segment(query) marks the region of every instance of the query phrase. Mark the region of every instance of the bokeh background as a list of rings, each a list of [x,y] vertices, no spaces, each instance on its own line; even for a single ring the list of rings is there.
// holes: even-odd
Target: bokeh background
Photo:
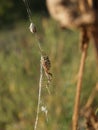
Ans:
[[[0,0],[0,130],[33,130],[36,116],[37,106],[38,92],[38,88],[40,73],[40,54],[35,37],[30,33],[29,28],[30,23],[28,17],[25,6],[22,0]],[[29,0],[30,6],[32,13],[32,17],[37,28],[38,34],[40,38],[41,45],[50,57],[52,66],[51,71],[53,74],[53,79],[50,87],[49,88],[51,94],[49,95],[47,90],[45,86],[46,82],[44,81],[43,83],[41,101],[40,107],[43,106],[47,107],[48,113],[47,118],[44,112],[40,110],[37,130],[71,130],[71,121],[73,109],[76,87],[77,75],[80,61],[81,53],[79,46],[79,34],[78,30],[62,30],[59,26],[49,15],[46,6],[46,0]],[[97,74],[97,68],[93,46],[91,43],[88,52],[88,56],[86,62],[86,67],[83,80],[83,85],[81,99],[81,109],[85,104],[90,94],[98,79]],[[98,102],[97,97],[93,104],[95,110],[98,106]]]

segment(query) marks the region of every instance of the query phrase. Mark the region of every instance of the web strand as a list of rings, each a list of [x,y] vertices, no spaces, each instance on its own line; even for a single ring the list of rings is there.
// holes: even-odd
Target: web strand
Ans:
[[[29,2],[27,0],[23,0],[24,3],[27,11],[30,22],[32,22],[32,15],[31,10],[29,6]]]
[[[42,87],[43,73],[43,68],[40,60],[40,75],[39,86],[39,90],[38,99],[37,112],[35,123],[34,128],[34,130],[36,130],[38,122],[39,114],[40,109],[41,97],[41,91]]]

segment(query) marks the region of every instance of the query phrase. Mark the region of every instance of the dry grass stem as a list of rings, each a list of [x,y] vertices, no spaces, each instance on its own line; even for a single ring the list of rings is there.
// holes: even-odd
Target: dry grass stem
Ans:
[[[78,126],[79,111],[80,101],[80,97],[82,85],[82,81],[84,69],[87,52],[88,46],[87,38],[88,36],[86,38],[86,35],[87,35],[86,32],[86,31],[87,30],[83,29],[85,35],[81,35],[84,36],[82,42],[83,40],[82,44],[83,48],[82,49],[82,55],[81,59],[80,66],[78,74],[78,78],[76,92],[75,102],[73,114],[72,121],[72,130],[77,130]]]
[[[98,91],[98,82],[95,87],[92,91],[89,97],[85,106],[85,108],[89,108],[92,104],[96,95]]]

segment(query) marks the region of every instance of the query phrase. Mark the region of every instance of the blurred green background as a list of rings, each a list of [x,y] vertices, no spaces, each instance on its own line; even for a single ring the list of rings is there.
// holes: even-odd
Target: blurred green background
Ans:
[[[36,116],[37,106],[38,92],[38,88],[40,72],[40,53],[37,46],[37,42],[34,36],[30,32],[28,28],[30,23],[28,17],[25,6],[22,0],[0,0],[0,29],[1,27],[0,34],[0,130],[33,130]],[[49,56],[50,57],[52,66],[51,71],[53,74],[53,79],[51,85],[49,89],[52,94],[49,95],[45,86],[45,80],[43,83],[41,101],[40,108],[42,106],[46,106],[48,111],[48,116],[47,114],[48,121],[47,121],[45,113],[40,110],[37,130],[71,130],[71,121],[73,109],[75,93],[76,89],[77,75],[80,61],[81,53],[79,46],[79,32],[76,30],[73,31],[69,30],[61,30],[58,24],[49,17],[45,4],[45,0],[29,0],[30,4],[30,7],[32,11],[32,17],[37,28],[41,43],[42,46]],[[97,74],[96,67],[97,67],[95,59],[94,49],[92,44],[91,44],[88,51],[88,56],[86,62],[86,67],[83,80],[83,85],[81,99],[81,109],[85,104],[90,94],[98,79]],[[98,107],[97,97],[93,104],[94,108]]]

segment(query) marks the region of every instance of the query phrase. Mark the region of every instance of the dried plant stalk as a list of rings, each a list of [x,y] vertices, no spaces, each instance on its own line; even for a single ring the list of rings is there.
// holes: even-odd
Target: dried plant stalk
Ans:
[[[78,74],[78,79],[76,93],[75,102],[73,115],[72,120],[72,130],[77,130],[78,126],[79,111],[80,101],[80,97],[82,85],[82,81],[84,69],[86,57],[87,53],[88,43],[89,42],[87,33],[85,29],[81,30],[83,31],[82,34],[83,32],[82,37],[83,38],[82,41],[83,41],[82,44],[82,55],[81,59],[80,66]]]
[[[85,124],[86,122],[86,130],[98,130],[98,118],[95,113],[93,109],[93,108],[90,107],[86,109],[83,111],[83,116],[84,116],[86,120]]]
[[[98,82],[95,87],[92,91],[89,97],[85,106],[85,108],[89,108],[92,104],[96,95],[98,91]]]
[[[77,130],[78,122],[79,112],[80,98],[82,83],[82,81],[84,69],[85,62],[87,51],[87,47],[86,47],[82,54],[81,61],[80,65],[79,74],[78,80],[76,93],[75,102],[74,111],[72,121],[73,119],[73,130]]]

